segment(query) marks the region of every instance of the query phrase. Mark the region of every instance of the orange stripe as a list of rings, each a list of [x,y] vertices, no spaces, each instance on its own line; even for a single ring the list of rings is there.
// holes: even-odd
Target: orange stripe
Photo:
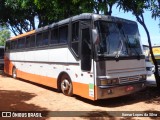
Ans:
[[[32,31],[27,32],[23,34],[21,34],[17,36],[11,38],[8,40],[14,40],[25,36],[30,35],[36,32],[34,31],[36,30],[32,30]]]
[[[29,73],[24,72],[19,70],[17,70],[17,77],[20,78],[34,82],[44,85],[55,88],[57,88],[57,79],[55,78],[53,78],[45,76],[37,75]]]
[[[20,78],[34,82],[44,85],[55,88],[57,88],[57,80],[56,78],[52,78],[44,76],[32,74],[31,73],[27,73],[17,70],[17,76]],[[88,84],[84,84],[76,82],[72,82],[73,86],[73,94],[75,94],[83,97],[86,98],[93,100],[94,100],[94,97],[90,97],[89,94],[89,86]]]
[[[98,96],[97,98],[98,94],[98,89],[96,85],[94,87],[94,100],[98,100]]]

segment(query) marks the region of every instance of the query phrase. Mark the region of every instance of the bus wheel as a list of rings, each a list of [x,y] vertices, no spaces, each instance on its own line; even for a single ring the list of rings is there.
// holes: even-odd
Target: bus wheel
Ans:
[[[12,71],[12,77],[16,79],[17,78],[17,74],[15,66]]]
[[[73,88],[72,83],[68,75],[66,74],[64,74],[61,78],[61,89],[64,95],[71,96],[73,93]]]

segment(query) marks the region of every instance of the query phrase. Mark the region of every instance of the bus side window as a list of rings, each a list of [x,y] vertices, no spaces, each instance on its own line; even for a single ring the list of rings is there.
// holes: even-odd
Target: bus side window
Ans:
[[[29,48],[30,46],[30,38],[32,37],[29,36],[27,37],[26,38],[26,48]]]
[[[38,33],[36,37],[36,46],[42,46],[43,39],[42,36],[43,38],[42,34],[43,33]]]
[[[51,32],[51,37],[50,44],[57,44],[58,42],[58,28],[54,28],[56,29],[52,29]]]
[[[77,57],[80,55],[78,55],[79,51],[78,49],[79,47],[79,22],[76,22],[72,24],[72,33],[71,31],[72,35],[71,46]]]
[[[10,41],[8,41],[6,42],[5,51],[9,51],[10,49]]]
[[[20,49],[25,47],[25,38],[20,38],[22,39],[18,39],[18,43],[17,48]]]
[[[68,41],[68,26],[67,25],[65,26],[59,27],[59,43],[67,43]]]
[[[27,36],[26,39],[26,48],[36,47],[35,46],[35,36],[33,35],[31,36]]]
[[[11,41],[11,49],[14,50],[12,49],[17,49],[17,40],[13,40],[15,41]]]
[[[45,31],[44,33],[43,31],[43,38],[42,45],[48,45],[49,41],[49,31]]]
[[[35,47],[36,43],[35,45],[35,35],[32,35],[30,38],[30,47]]]

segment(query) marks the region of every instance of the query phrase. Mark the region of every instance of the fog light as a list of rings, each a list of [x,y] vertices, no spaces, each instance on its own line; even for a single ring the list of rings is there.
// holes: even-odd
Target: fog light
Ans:
[[[107,91],[108,94],[112,94],[112,90],[110,89],[108,90]]]
[[[139,80],[146,80],[146,75],[140,75],[139,78]]]
[[[146,79],[146,75],[142,75],[142,77],[145,81]]]
[[[146,86],[145,85],[143,82],[142,87],[142,88]]]

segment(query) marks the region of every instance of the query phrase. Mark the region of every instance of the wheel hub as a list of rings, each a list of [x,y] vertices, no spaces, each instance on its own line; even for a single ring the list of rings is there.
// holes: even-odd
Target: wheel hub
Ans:
[[[61,86],[63,90],[68,90],[70,86],[70,85],[69,81],[65,79],[65,81],[64,79],[61,85]]]

